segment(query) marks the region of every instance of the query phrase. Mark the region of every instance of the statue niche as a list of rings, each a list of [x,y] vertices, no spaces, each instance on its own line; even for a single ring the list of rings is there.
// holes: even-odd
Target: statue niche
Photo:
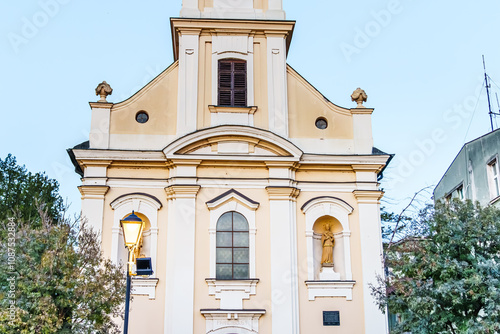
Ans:
[[[318,219],[315,223],[313,228],[314,232],[314,246],[315,250],[314,254],[315,279],[320,280],[341,280],[341,274],[344,270],[343,252],[342,237],[342,225],[334,218],[329,216],[325,216]]]

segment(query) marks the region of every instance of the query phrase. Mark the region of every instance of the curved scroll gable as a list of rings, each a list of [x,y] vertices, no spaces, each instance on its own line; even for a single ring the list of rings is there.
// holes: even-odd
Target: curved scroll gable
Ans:
[[[189,134],[178,139],[167,146],[163,151],[167,158],[172,158],[176,156],[193,154],[214,155],[218,155],[225,154],[273,156],[282,157],[290,157],[298,160],[303,154],[302,150],[286,139],[275,134],[269,131],[247,126],[235,125],[223,125],[197,131]]]

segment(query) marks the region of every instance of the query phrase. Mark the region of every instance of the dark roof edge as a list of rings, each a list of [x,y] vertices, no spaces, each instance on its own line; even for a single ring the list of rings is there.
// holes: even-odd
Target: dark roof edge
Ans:
[[[229,189],[231,190],[227,191],[211,200],[206,202],[206,204],[210,204],[215,202],[224,197],[232,193],[234,193],[243,198],[249,202],[253,204],[259,205],[261,204],[255,201],[254,201],[248,197],[239,192],[234,189]]]
[[[81,176],[81,177],[85,176],[83,171],[79,165],[74,154],[73,149],[89,149],[90,146],[89,141],[86,141],[76,145],[72,148],[66,150],[74,167],[75,167],[75,172]]]

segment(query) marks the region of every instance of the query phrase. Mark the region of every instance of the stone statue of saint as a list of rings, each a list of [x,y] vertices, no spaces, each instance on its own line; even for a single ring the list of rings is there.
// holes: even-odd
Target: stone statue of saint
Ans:
[[[323,265],[333,265],[333,251],[334,243],[335,243],[333,234],[331,231],[331,224],[327,223],[323,226],[325,227],[325,231],[322,236],[321,240],[323,249],[321,263]]]

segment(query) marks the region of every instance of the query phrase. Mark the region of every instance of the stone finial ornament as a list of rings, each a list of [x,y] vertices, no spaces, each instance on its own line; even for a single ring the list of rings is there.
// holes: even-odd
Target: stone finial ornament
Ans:
[[[363,103],[367,101],[367,95],[365,91],[360,88],[357,88],[353,93],[351,96],[352,101],[357,102],[357,108],[364,108]]]
[[[106,97],[112,94],[113,90],[109,84],[105,81],[103,81],[103,82],[99,84],[95,90],[96,91],[96,95],[100,95],[101,99],[97,102],[102,102],[107,103]]]

